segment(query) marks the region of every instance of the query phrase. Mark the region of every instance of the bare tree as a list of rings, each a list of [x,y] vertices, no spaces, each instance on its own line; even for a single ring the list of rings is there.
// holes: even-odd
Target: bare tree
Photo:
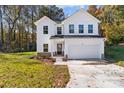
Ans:
[[[16,17],[15,15],[13,18],[13,10],[11,8],[13,6],[4,6],[4,13],[6,17],[4,18],[8,24],[8,28],[7,41],[7,50],[10,51],[11,49],[11,42],[12,36],[12,32],[18,19],[19,19],[21,11],[21,6],[16,6],[16,9],[15,7],[16,10],[14,10],[15,12],[16,11]]]
[[[1,43],[1,48],[3,48],[4,42],[4,37],[3,32],[4,34],[3,25],[3,17],[2,6],[0,6],[0,19],[1,31],[0,35],[1,33],[1,39],[0,37]]]

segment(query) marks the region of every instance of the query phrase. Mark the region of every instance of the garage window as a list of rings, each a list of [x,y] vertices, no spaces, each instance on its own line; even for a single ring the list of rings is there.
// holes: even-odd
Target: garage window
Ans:
[[[88,25],[88,33],[93,33],[93,25]]]
[[[43,50],[44,52],[48,52],[48,44],[43,44]]]

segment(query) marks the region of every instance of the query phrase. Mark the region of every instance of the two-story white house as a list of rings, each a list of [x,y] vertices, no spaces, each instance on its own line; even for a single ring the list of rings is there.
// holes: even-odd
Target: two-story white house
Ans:
[[[52,20],[46,16],[43,17],[39,20],[35,22],[35,24],[37,28],[37,52],[42,55],[49,55],[53,57],[57,56],[61,56],[65,57],[69,59],[82,59],[93,58],[97,58],[102,59],[104,56],[104,44],[105,38],[101,37],[100,34],[99,29],[99,25],[100,21],[90,14],[84,10],[82,9],[79,10],[72,15],[67,18],[63,21],[59,23]]]

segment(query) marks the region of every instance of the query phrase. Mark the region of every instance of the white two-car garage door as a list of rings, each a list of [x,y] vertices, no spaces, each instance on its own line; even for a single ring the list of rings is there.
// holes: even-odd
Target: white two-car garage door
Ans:
[[[68,58],[71,59],[81,59],[94,58],[100,58],[100,56],[99,45],[71,45],[68,49],[69,55],[68,53]]]

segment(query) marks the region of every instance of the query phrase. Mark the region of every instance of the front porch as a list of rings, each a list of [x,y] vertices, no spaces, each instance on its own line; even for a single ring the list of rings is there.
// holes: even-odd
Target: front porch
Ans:
[[[54,51],[52,55],[55,56],[64,56],[64,51],[60,51],[59,53],[59,51],[55,51],[55,53]]]
[[[64,53],[65,49],[65,43],[64,39],[52,39],[51,42],[51,56],[54,57],[59,57],[57,56],[64,57],[65,55],[65,51]]]

